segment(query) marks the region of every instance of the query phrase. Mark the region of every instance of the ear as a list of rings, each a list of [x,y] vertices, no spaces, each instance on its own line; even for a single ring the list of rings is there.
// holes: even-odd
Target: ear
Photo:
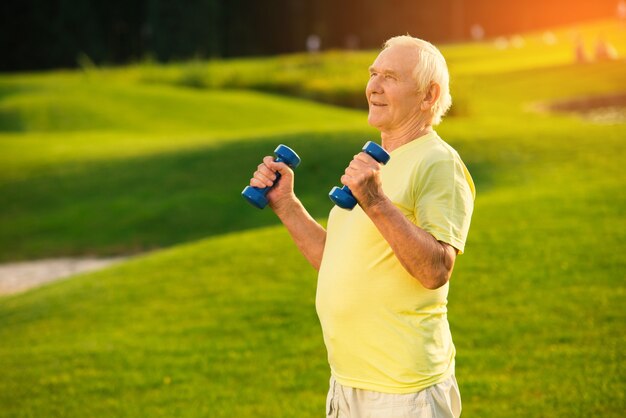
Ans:
[[[430,85],[421,103],[421,110],[426,111],[431,110],[439,98],[441,93],[440,85],[434,82],[430,84]]]

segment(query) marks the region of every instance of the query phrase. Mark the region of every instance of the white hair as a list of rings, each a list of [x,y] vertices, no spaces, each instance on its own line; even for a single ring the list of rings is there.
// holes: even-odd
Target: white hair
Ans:
[[[383,50],[393,46],[407,46],[416,49],[419,57],[418,62],[413,72],[413,75],[416,81],[418,90],[428,89],[433,82],[440,86],[440,96],[432,107],[433,117],[432,125],[436,125],[440,123],[443,116],[449,109],[452,103],[452,99],[449,86],[449,73],[445,59],[439,50],[432,44],[424,40],[407,35],[403,35],[389,38],[383,46]]]

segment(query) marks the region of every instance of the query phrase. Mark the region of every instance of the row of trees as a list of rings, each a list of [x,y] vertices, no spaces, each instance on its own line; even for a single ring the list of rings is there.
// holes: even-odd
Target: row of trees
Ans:
[[[0,70],[7,71],[75,66],[80,55],[87,56],[96,63],[116,64],[141,59],[148,54],[161,61],[194,57],[201,58],[275,54],[305,50],[307,38],[313,35],[319,39],[322,49],[342,47],[361,48],[376,48],[389,36],[407,32],[437,42],[468,38],[470,25],[478,23],[485,29],[487,36],[614,14],[616,0],[529,0],[514,2],[494,2],[490,0],[342,0],[35,0],[1,0],[0,43],[3,53]]]

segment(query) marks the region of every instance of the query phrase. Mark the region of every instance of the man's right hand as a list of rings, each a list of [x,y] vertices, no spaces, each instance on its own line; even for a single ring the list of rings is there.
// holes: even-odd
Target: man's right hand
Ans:
[[[284,163],[279,163],[275,162],[273,157],[267,155],[258,167],[250,181],[251,186],[259,188],[272,187],[276,181],[276,172],[280,173],[281,177],[277,184],[266,194],[270,207],[275,211],[290,201],[295,200],[294,187],[294,175],[292,170]]]

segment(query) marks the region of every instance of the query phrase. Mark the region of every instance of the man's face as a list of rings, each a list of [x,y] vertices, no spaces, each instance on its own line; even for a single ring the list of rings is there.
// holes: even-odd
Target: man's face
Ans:
[[[366,88],[366,92],[369,108],[368,123],[381,131],[390,131],[400,128],[416,117],[420,112],[420,102],[423,95],[418,90],[413,76],[413,72],[418,61],[418,54],[414,49],[406,46],[396,45],[383,50],[378,56],[370,68],[370,78]]]

